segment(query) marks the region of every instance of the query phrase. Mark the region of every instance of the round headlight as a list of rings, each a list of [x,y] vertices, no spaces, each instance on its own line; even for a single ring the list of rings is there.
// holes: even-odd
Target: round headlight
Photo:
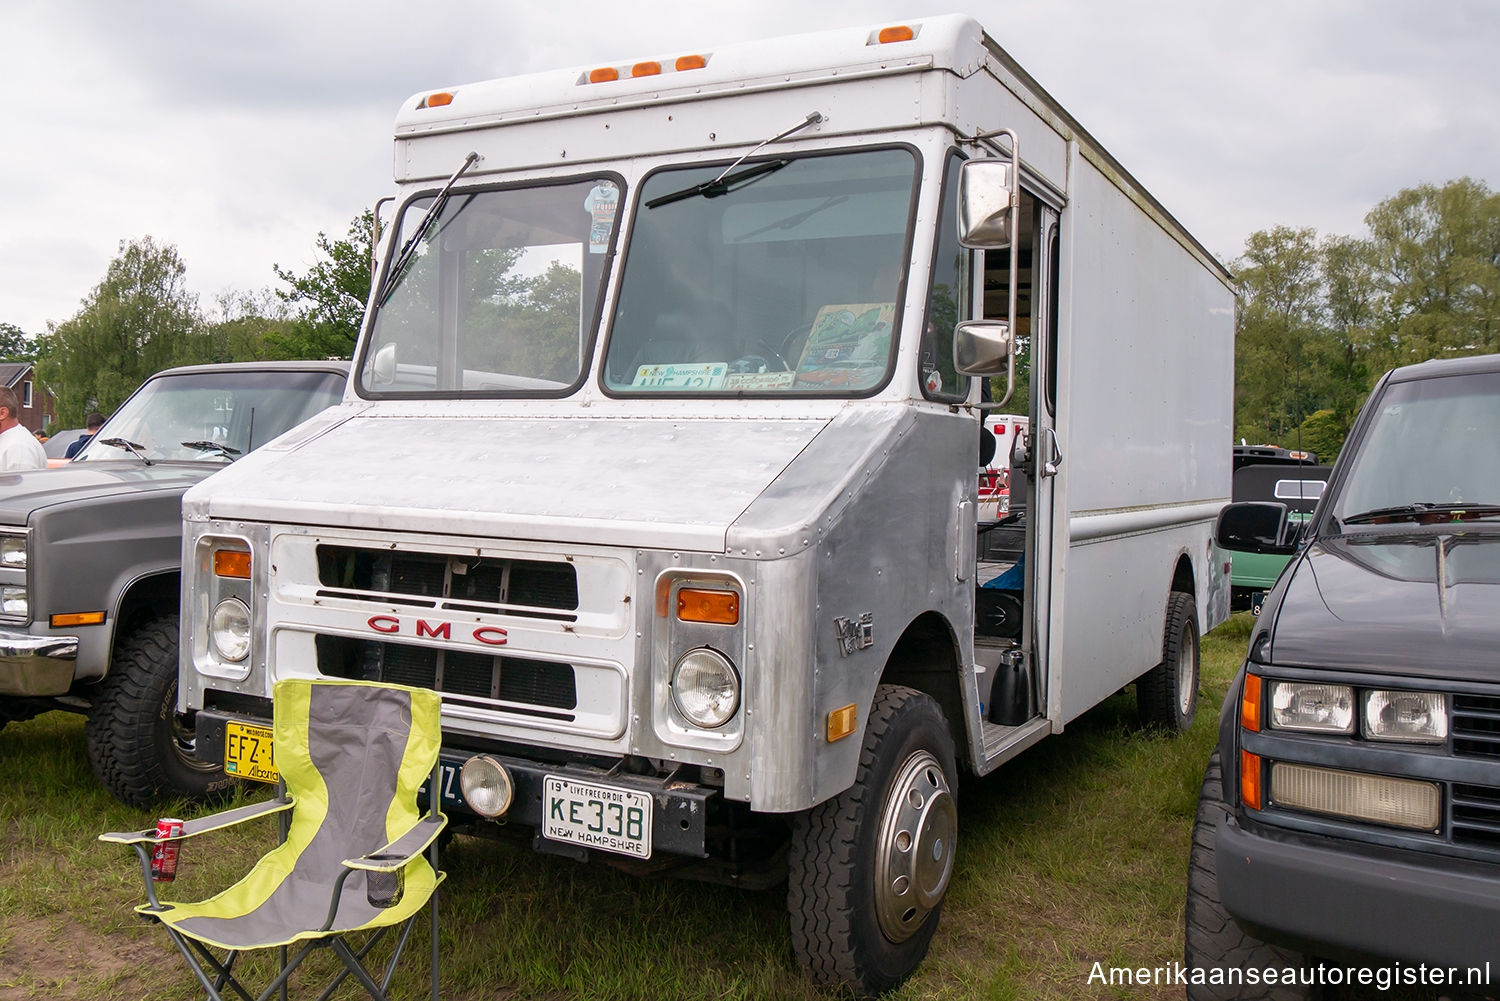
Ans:
[[[460,786],[465,800],[469,807],[482,816],[489,818],[497,817],[505,813],[511,804],[514,792],[513,782],[504,766],[494,759],[486,755],[478,755],[467,759],[460,770]]]
[[[216,652],[226,661],[238,662],[247,658],[250,648],[250,613],[248,607],[237,598],[226,598],[215,607],[210,620],[210,635]]]
[[[739,705],[739,679],[731,662],[723,654],[702,646],[688,652],[678,662],[673,673],[671,686],[674,703],[681,714],[695,725],[705,728],[719,727],[732,718]]]

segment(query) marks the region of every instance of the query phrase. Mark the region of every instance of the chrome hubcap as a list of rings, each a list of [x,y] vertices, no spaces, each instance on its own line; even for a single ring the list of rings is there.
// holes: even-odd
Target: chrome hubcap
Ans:
[[[1185,716],[1191,708],[1196,688],[1195,652],[1192,642],[1192,629],[1184,627],[1179,644],[1179,661],[1177,671],[1179,710],[1180,714]]]
[[[906,759],[897,775],[881,819],[875,874],[875,898],[877,918],[883,934],[893,942],[903,942],[919,929],[928,915],[942,902],[952,870],[956,847],[957,811],[953,795],[937,759],[929,752],[921,749]]]

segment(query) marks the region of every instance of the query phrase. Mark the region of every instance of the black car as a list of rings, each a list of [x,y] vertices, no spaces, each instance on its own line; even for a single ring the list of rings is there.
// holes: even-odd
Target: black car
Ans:
[[[1316,997],[1341,984],[1410,988],[1456,996],[1494,996],[1500,979],[1500,444],[1500,360],[1500,355],[1425,363],[1396,370],[1382,378],[1359,416],[1313,516],[1295,541],[1285,505],[1232,503],[1221,515],[1217,541],[1225,548],[1296,553],[1255,622],[1247,658],[1225,699],[1218,744],[1203,782],[1192,844],[1185,922],[1186,964],[1195,977],[1188,998]]]

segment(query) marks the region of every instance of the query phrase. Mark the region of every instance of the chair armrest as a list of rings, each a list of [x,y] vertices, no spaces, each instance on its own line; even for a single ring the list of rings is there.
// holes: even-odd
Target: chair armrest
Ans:
[[[353,870],[380,871],[393,871],[401,868],[423,852],[438,836],[447,824],[447,817],[441,814],[435,819],[425,816],[407,831],[383,847],[361,858],[343,860],[343,866]]]
[[[196,836],[231,827],[247,821],[289,810],[295,804],[291,798],[272,800],[224,811],[184,823],[182,833],[177,840]],[[130,845],[159,843],[156,830],[152,829],[135,832],[110,832],[99,835],[97,839],[104,842]]]

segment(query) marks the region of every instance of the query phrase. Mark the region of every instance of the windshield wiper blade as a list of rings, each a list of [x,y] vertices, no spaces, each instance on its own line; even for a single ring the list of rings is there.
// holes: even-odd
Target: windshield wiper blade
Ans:
[[[663,195],[646,202],[648,210],[697,196],[712,198],[724,195],[786,166],[791,160],[781,159],[755,164],[738,171],[725,173],[716,178]]]
[[[1346,525],[1401,521],[1413,521],[1421,523],[1458,522],[1500,516],[1500,505],[1458,503],[1415,502],[1410,504],[1377,508],[1340,519],[1341,524]]]
[[[150,459],[146,457],[143,450],[145,446],[119,437],[101,440],[101,444],[119,448],[128,452],[136,457],[149,466],[154,464]]]
[[[219,451],[227,455],[236,456],[242,454],[240,450],[231,446],[209,440],[196,440],[194,441],[184,441],[180,443],[183,447],[191,448],[201,451]]]
[[[447,202],[452,186],[471,165],[482,157],[476,152],[470,152],[440,190],[412,235],[402,247],[396,259],[388,271],[377,298],[379,304],[384,305],[416,255],[417,250],[431,225]]]

